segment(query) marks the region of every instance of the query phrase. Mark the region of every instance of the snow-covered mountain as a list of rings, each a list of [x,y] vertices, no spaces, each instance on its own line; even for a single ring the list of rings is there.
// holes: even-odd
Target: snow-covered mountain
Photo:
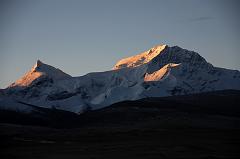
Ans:
[[[215,67],[209,63],[197,53],[183,49],[177,46],[171,47],[164,45],[158,45],[145,52],[121,60],[114,66],[112,70],[104,72],[91,73],[78,77],[73,77],[51,66],[38,61],[28,73],[7,88],[1,91],[0,99],[1,97],[0,108],[7,109],[7,103],[13,103],[9,98],[38,106],[49,108],[55,108],[80,113],[88,109],[97,109],[108,106],[119,101],[130,100],[135,100],[148,97],[156,97],[178,95],[189,94],[212,91],[230,89],[240,90],[240,72],[237,70],[232,70]],[[2,103],[7,96],[8,100]],[[18,109],[21,109],[20,104]]]
[[[38,59],[36,63],[32,68],[29,72],[28,72],[21,78],[9,86],[10,87],[27,87],[37,83],[38,82],[43,80],[41,79],[47,78],[51,78],[52,81],[61,79],[70,78],[71,76],[63,72],[62,71],[51,66],[43,63],[39,60]]]

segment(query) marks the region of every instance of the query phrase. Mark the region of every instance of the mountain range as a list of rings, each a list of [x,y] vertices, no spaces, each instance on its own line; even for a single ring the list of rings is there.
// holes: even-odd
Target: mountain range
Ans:
[[[122,101],[132,101],[152,97],[162,97],[194,94],[206,92],[211,92],[221,90],[240,90],[240,71],[216,67],[208,62],[196,52],[183,49],[177,46],[158,45],[150,49],[137,55],[122,59],[109,71],[89,73],[83,76],[73,77],[54,67],[44,63],[39,60],[36,63],[24,76],[6,88],[0,91],[0,108],[6,110],[13,110],[28,113],[32,112],[37,107],[69,111],[76,113],[81,113],[90,110],[100,109]]]

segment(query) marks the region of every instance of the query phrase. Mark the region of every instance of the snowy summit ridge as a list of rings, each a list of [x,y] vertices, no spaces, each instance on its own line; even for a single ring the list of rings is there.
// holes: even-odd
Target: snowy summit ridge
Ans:
[[[122,59],[117,63],[111,71],[91,73],[78,77],[73,77],[56,68],[46,64],[38,60],[31,70],[18,80],[7,88],[2,91],[0,98],[1,101],[6,101],[0,103],[0,108],[7,108],[6,103],[12,104],[15,102],[9,100],[20,101],[42,107],[60,109],[80,113],[84,112],[87,109],[97,109],[108,106],[114,103],[126,100],[135,100],[148,97],[156,97],[191,94],[195,93],[208,92],[219,90],[231,89],[240,90],[240,72],[237,70],[232,70],[215,67],[209,63],[201,56],[196,52],[183,49],[177,46],[171,47],[164,45],[159,45],[137,55]],[[13,108],[17,108],[21,110],[22,105],[16,104]]]
[[[114,67],[113,70],[114,68],[114,70],[123,68],[128,67],[135,67],[145,64],[149,62],[154,58],[161,53],[161,51],[165,49],[166,46],[167,48],[167,45],[158,45],[152,48],[147,51],[141,53],[137,55],[126,58],[123,59],[118,62],[117,63]]]

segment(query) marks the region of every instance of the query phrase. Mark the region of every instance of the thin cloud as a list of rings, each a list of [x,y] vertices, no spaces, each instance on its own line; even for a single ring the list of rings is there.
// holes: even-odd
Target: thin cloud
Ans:
[[[216,18],[209,16],[202,16],[204,17],[199,17],[190,19],[187,21],[191,22],[195,22],[206,21],[214,20]]]

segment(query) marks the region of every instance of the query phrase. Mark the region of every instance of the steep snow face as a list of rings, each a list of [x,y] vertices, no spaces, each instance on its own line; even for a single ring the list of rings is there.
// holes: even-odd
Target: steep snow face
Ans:
[[[42,78],[43,77],[47,77],[53,79],[51,80],[56,80],[66,78],[70,78],[71,76],[65,73],[60,70],[49,65],[43,63],[39,60],[37,60],[36,64],[32,67],[30,71],[28,72],[21,78],[9,86],[10,87],[17,87],[15,86],[21,87],[25,87],[31,84],[38,79]]]
[[[144,80],[145,82],[152,81],[158,81],[163,80],[168,77],[168,76],[170,73],[171,69],[180,65],[181,64],[168,63],[170,64],[168,64],[164,66],[160,69],[156,71],[151,74],[146,73],[145,78],[144,76]]]
[[[154,47],[149,50],[134,56],[129,57],[121,60],[115,65],[113,69],[116,70],[116,69],[120,69],[128,67],[128,68],[135,67],[142,65],[149,62],[150,61],[161,53],[166,47],[166,45],[159,45]]]
[[[209,70],[213,68],[213,66],[209,63],[202,57],[197,53],[196,52],[183,49],[177,46],[173,46],[175,47],[167,47],[157,56],[148,63],[148,72],[152,73],[166,65],[170,63],[172,63],[179,64],[179,63],[183,64],[188,71],[191,70],[196,70],[200,69]]]

